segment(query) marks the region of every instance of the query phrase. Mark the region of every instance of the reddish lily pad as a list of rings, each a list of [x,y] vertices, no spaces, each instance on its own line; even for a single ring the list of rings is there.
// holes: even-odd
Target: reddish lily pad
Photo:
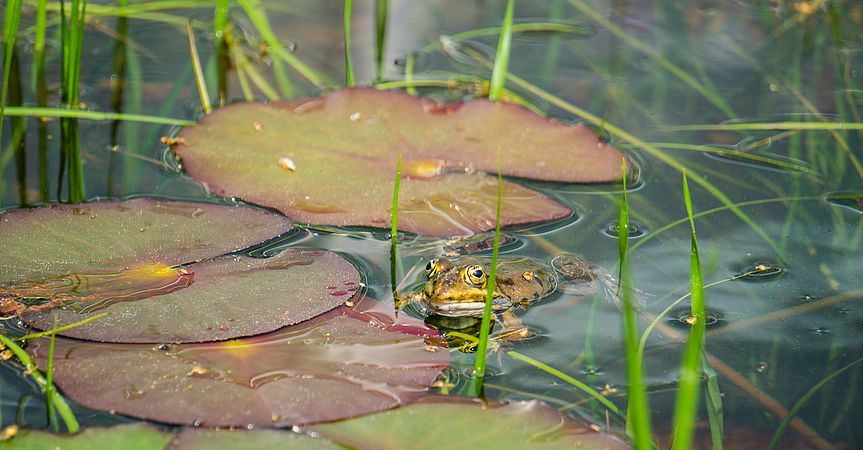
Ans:
[[[98,289],[96,282],[88,283],[96,300],[72,303],[68,308],[23,313],[23,319],[40,329],[51,329],[56,318],[58,327],[75,323],[104,312],[109,315],[61,333],[66,336],[102,342],[141,343],[173,343],[214,341],[264,333],[311,318],[339,306],[356,294],[359,286],[359,274],[352,264],[335,253],[323,251],[290,249],[270,258],[253,258],[242,256],[226,256],[186,266],[180,269],[193,279],[186,287],[142,300],[112,302],[112,295],[118,292],[128,295],[145,288],[142,283],[157,277],[142,275],[134,283],[115,289]]]
[[[99,344],[62,338],[57,338],[54,365],[54,381],[68,397],[86,406],[172,424],[219,426],[286,426],[341,419],[392,408],[420,396],[449,362],[449,353],[426,342],[435,333],[417,320],[401,315],[397,319],[372,300],[364,300],[352,309],[344,306],[318,317],[264,336],[217,343],[173,345]],[[48,339],[40,338],[27,347],[41,369],[47,365]]]
[[[631,449],[629,445],[612,435],[600,432],[580,423],[537,401],[522,402],[486,407],[477,402],[461,401],[437,397],[405,407],[348,421],[313,426],[312,430],[322,437],[336,442],[348,448],[381,450],[392,449],[438,449],[442,447],[457,448],[509,448],[554,449]]]
[[[314,317],[345,302],[356,293],[360,281],[358,272],[348,261],[330,252],[289,250],[269,259],[218,255],[239,250],[290,230],[290,221],[279,215],[249,207],[144,199],[125,201],[102,201],[79,205],[55,205],[38,209],[9,211],[0,215],[0,301],[2,313],[15,313],[39,328],[68,325],[105,312],[107,316],[60,334],[84,339],[113,342],[197,342],[219,340],[264,333]]]
[[[319,98],[263,104],[243,103],[222,108],[181,132],[173,148],[191,176],[207,184],[213,192],[273,207],[302,222],[320,224],[389,227],[393,182],[398,154],[404,156],[399,205],[399,226],[401,230],[438,235],[468,234],[494,228],[498,180],[478,172],[497,173],[496,152],[500,150],[503,175],[562,182],[605,182],[619,179],[622,153],[603,143],[584,125],[567,126],[512,104],[482,100],[465,103],[441,104],[400,93],[363,89],[341,89]],[[552,220],[570,215],[569,209],[537,192],[508,181],[504,183],[502,225]]]

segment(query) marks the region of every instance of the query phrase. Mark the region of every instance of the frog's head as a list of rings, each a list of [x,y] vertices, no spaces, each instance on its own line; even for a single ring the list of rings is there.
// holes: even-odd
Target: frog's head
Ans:
[[[422,290],[422,296],[426,305],[432,312],[447,316],[467,316],[482,317],[488,283],[489,266],[472,259],[462,259],[457,265],[445,258],[430,260],[425,268],[428,279]],[[493,293],[493,309],[497,311],[506,309],[512,306],[511,300],[496,289]]]

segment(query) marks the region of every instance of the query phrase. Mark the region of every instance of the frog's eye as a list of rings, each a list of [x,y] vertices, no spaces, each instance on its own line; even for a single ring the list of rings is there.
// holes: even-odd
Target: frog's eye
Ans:
[[[428,277],[430,278],[437,274],[439,272],[440,266],[439,261],[436,259],[431,259],[427,264],[425,270]]]
[[[469,283],[476,286],[480,286],[484,284],[486,280],[486,275],[485,271],[483,267],[478,265],[474,265],[468,267],[465,271],[465,280]]]

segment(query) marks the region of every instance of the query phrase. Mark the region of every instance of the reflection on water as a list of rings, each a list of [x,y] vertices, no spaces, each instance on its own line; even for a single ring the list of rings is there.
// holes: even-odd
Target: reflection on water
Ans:
[[[778,423],[777,412],[758,400],[766,396],[787,410],[809,389],[863,352],[863,289],[859,274],[863,223],[860,212],[863,135],[858,131],[672,129],[671,125],[805,121],[815,128],[842,122],[859,123],[863,6],[857,2],[693,2],[659,5],[654,2],[594,2],[518,1],[516,16],[556,23],[586,24],[590,32],[524,35],[514,40],[509,72],[653,145],[628,148],[642,163],[639,184],[629,193],[633,274],[642,304],[642,328],[671,306],[646,341],[645,370],[660,428],[669,424],[686,321],[690,246],[678,168],[685,167],[691,181],[705,283],[708,309],[718,321],[707,329],[706,350],[717,368],[727,432],[772,433]],[[503,10],[499,2],[438,1],[419,4],[392,0],[386,52],[383,79],[404,80],[410,60],[414,79],[435,81],[450,87],[418,89],[432,98],[456,99],[482,92],[491,70],[481,61],[493,59],[497,39],[481,33],[459,39],[459,32],[498,26]],[[542,330],[538,339],[515,344],[516,349],[610,394],[612,400],[622,405],[626,384],[619,311],[612,305],[562,290],[518,314],[531,329]],[[109,122],[81,122],[88,196],[148,193],[188,198],[206,198],[206,187],[146,159],[162,160],[165,151],[158,138],[175,132],[168,126],[124,122],[114,144]],[[616,186],[572,186],[523,181],[578,212],[578,217],[548,225],[506,230],[516,240],[504,252],[548,261],[559,253],[578,253],[613,275],[616,267]],[[122,111],[193,119],[197,102],[186,49],[175,44],[182,38],[172,24],[132,18],[130,27],[139,69],[125,86],[132,96]],[[341,16],[324,3],[303,1],[269,15],[278,37],[296,43],[295,55],[337,80],[342,80]],[[39,125],[60,136],[57,121],[27,120],[21,153],[3,153],[3,207],[66,198],[55,176],[60,164],[55,140],[40,157]],[[820,436],[852,448],[863,447],[863,434],[853,419],[863,414],[858,366],[826,383],[799,411],[799,417]],[[290,243],[348,253],[363,272],[368,293],[389,308],[392,301],[388,238],[378,230],[330,230],[314,227],[291,237]],[[503,398],[543,398],[573,414],[586,414],[605,426],[603,411],[589,405],[573,386],[501,353],[492,359],[490,395]],[[94,27],[86,31],[82,101],[95,110],[111,111],[112,50],[116,42]],[[357,4],[352,48],[358,84],[370,84],[374,78],[372,12]],[[408,235],[400,239],[404,269],[420,266],[431,257],[451,252],[443,244]],[[511,78],[506,87],[556,118],[571,122],[584,119],[558,108],[559,104]],[[20,390],[3,390],[3,417],[12,417]],[[407,270],[396,274],[407,288],[418,284],[423,274]],[[257,33],[237,10],[237,27],[254,42]],[[453,363],[457,374],[472,366],[471,355],[460,355]],[[320,92],[296,78],[296,97]],[[232,98],[241,98],[241,82],[234,76],[229,84]],[[617,148],[625,148],[622,135],[602,131]],[[124,151],[107,156],[101,149],[121,145]],[[209,21],[209,9],[188,14]],[[28,58],[22,58],[22,78],[29,76]],[[25,85],[24,104],[36,103]],[[269,77],[270,67],[260,63],[259,72]],[[468,251],[487,252],[481,244]],[[112,16],[99,23],[112,27]]]

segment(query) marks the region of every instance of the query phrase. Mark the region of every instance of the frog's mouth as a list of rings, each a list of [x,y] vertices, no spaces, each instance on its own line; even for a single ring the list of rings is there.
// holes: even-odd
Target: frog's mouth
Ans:
[[[485,301],[468,302],[460,301],[462,302],[442,303],[435,302],[428,305],[430,310],[435,313],[440,315],[452,317],[481,317],[485,307]],[[501,296],[493,298],[493,311],[501,311],[511,308],[514,304],[506,297]]]

